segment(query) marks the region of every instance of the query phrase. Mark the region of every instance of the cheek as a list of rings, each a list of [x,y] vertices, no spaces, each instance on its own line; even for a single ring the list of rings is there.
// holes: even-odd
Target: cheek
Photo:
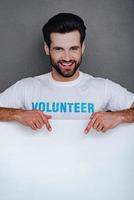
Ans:
[[[79,52],[76,54],[72,56],[77,60],[78,60],[82,57],[82,53],[80,52]]]
[[[55,61],[58,61],[61,57],[61,55],[54,53],[50,53],[51,58]]]

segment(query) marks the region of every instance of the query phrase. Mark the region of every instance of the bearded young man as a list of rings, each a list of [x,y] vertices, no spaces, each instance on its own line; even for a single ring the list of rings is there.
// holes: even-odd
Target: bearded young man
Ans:
[[[45,124],[49,131],[53,130],[48,119],[67,119],[65,118],[88,119],[90,116],[89,122],[85,128],[85,133],[88,133],[92,127],[98,131],[104,132],[111,128],[115,127],[119,124],[125,122],[130,123],[134,122],[134,94],[117,84],[107,79],[100,78],[96,78],[90,75],[84,73],[79,70],[79,67],[81,63],[85,47],[84,41],[86,33],[86,28],[83,21],[79,16],[69,13],[61,13],[51,18],[42,28],[45,42],[44,49],[46,53],[49,57],[51,62],[52,68],[51,72],[49,73],[34,77],[26,78],[21,80],[0,94],[0,121],[16,121],[22,124],[30,127],[35,130],[42,128]],[[110,109],[113,112],[105,112]]]

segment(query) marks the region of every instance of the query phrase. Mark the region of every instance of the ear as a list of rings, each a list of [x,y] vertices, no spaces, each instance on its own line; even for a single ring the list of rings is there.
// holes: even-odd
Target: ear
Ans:
[[[82,55],[84,53],[85,47],[85,42],[83,42],[82,47]]]
[[[44,44],[44,50],[47,56],[48,54],[49,56],[49,48],[47,44],[45,42]]]

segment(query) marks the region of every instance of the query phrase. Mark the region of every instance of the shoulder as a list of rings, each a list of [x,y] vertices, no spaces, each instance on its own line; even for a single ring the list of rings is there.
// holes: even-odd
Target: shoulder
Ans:
[[[83,72],[83,76],[86,84],[87,83],[89,85],[90,85],[95,88],[100,89],[104,89],[109,92],[111,91],[109,90],[114,90],[112,91],[119,90],[117,91],[121,90],[124,91],[122,90],[126,91],[127,89],[120,85],[120,84],[108,79],[108,78],[95,77],[91,75],[84,73]]]
[[[33,87],[43,84],[47,84],[49,75],[51,73],[48,73],[44,74],[37,76],[24,78],[20,80],[15,84],[20,85],[21,85],[25,87],[31,87],[29,86]]]
[[[106,83],[107,83],[107,79],[99,77],[96,77],[89,74],[85,73],[82,72],[83,76],[83,82],[88,85],[96,88],[97,86],[97,88],[100,87],[105,87]]]

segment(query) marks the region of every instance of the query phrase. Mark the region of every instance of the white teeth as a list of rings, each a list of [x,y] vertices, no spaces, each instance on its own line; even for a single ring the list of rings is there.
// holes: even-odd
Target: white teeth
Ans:
[[[69,64],[65,63],[62,63],[62,65],[69,66],[73,64],[71,63],[67,63]]]

